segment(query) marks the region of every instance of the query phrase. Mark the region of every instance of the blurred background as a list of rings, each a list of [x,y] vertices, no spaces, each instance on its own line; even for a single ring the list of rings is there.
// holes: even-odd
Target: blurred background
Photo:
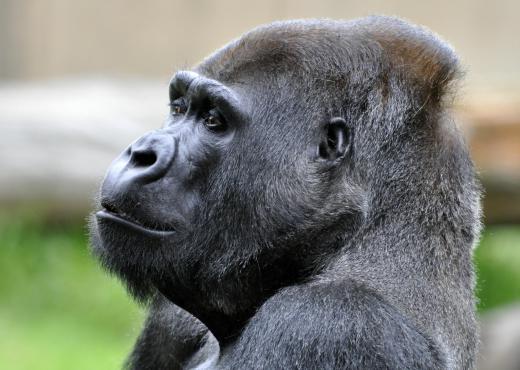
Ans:
[[[190,67],[206,55],[254,26],[279,19],[314,17],[346,19],[372,14],[396,15],[429,27],[451,43],[461,56],[466,73],[456,105],[456,115],[469,144],[485,188],[484,209],[484,232],[475,256],[478,273],[479,312],[482,320],[483,341],[481,369],[520,369],[520,175],[520,2],[513,0],[414,1],[284,0],[246,1],[172,0],[0,0],[0,369],[119,369],[142,324],[143,312],[126,294],[118,281],[104,274],[88,254],[86,220],[97,187],[111,160],[128,144],[147,130],[160,126],[167,115],[167,87],[170,76],[177,69]]]

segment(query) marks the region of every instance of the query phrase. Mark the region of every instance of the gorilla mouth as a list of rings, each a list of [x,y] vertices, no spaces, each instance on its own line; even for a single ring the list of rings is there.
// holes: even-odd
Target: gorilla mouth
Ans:
[[[175,230],[161,227],[160,228],[145,224],[141,221],[137,220],[133,217],[108,205],[102,204],[103,209],[95,214],[99,221],[100,220],[111,222],[146,235],[163,237],[171,235],[176,232]]]

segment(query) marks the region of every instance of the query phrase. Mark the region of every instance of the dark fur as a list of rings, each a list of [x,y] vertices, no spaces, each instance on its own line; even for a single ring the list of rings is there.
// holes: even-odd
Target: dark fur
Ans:
[[[93,226],[93,244],[104,265],[122,277],[139,297],[153,299],[148,320],[127,365],[134,369],[171,369],[196,366],[227,369],[334,369],[473,369],[477,345],[472,249],[479,232],[479,190],[467,150],[447,111],[452,85],[458,75],[458,61],[452,49],[428,31],[394,18],[371,17],[349,22],[314,20],[280,22],[257,28],[213,54],[194,70],[231,88],[239,94],[247,124],[235,134],[224,155],[218,155],[205,170],[206,181],[198,201],[196,216],[175,243],[136,240],[114,232],[102,240]],[[353,132],[351,148],[346,156],[331,164],[315,159],[313,150],[327,120],[342,116]],[[179,196],[158,185],[154,190],[159,200]],[[157,219],[168,220],[168,210],[157,204]],[[109,252],[106,243],[116,245]]]

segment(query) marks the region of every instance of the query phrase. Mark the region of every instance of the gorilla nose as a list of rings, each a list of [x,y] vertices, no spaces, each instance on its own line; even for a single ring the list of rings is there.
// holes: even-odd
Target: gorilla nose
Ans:
[[[153,165],[157,160],[157,155],[155,151],[151,148],[133,148],[133,146],[130,150],[131,152],[130,156],[131,156],[130,160],[135,167],[148,167]]]
[[[127,168],[134,181],[139,180],[142,182],[150,182],[162,177],[167,171],[174,157],[175,145],[174,138],[170,135],[164,133],[152,132],[138,139],[128,149],[128,157]]]
[[[152,182],[161,178],[166,174],[175,156],[176,146],[175,138],[168,134],[156,131],[153,131],[143,136],[130,145],[114,162],[109,170],[105,181],[113,183],[116,182],[120,185],[136,183],[144,184]]]

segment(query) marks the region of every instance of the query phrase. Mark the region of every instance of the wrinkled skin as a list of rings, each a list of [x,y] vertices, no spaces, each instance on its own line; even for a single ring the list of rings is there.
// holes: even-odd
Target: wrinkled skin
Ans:
[[[449,88],[459,72],[457,59],[451,48],[427,31],[393,18],[372,17],[350,22],[305,20],[274,23],[254,30],[216,52],[191,71],[177,71],[170,84],[171,111],[164,126],[137,139],[112,164],[101,187],[99,210],[91,217],[92,250],[106,268],[120,277],[137,299],[149,304],[149,317],[126,366],[133,369],[215,368],[254,369],[321,368],[473,368],[477,339],[474,311],[472,249],[479,232],[479,190],[466,148],[445,109]]]

